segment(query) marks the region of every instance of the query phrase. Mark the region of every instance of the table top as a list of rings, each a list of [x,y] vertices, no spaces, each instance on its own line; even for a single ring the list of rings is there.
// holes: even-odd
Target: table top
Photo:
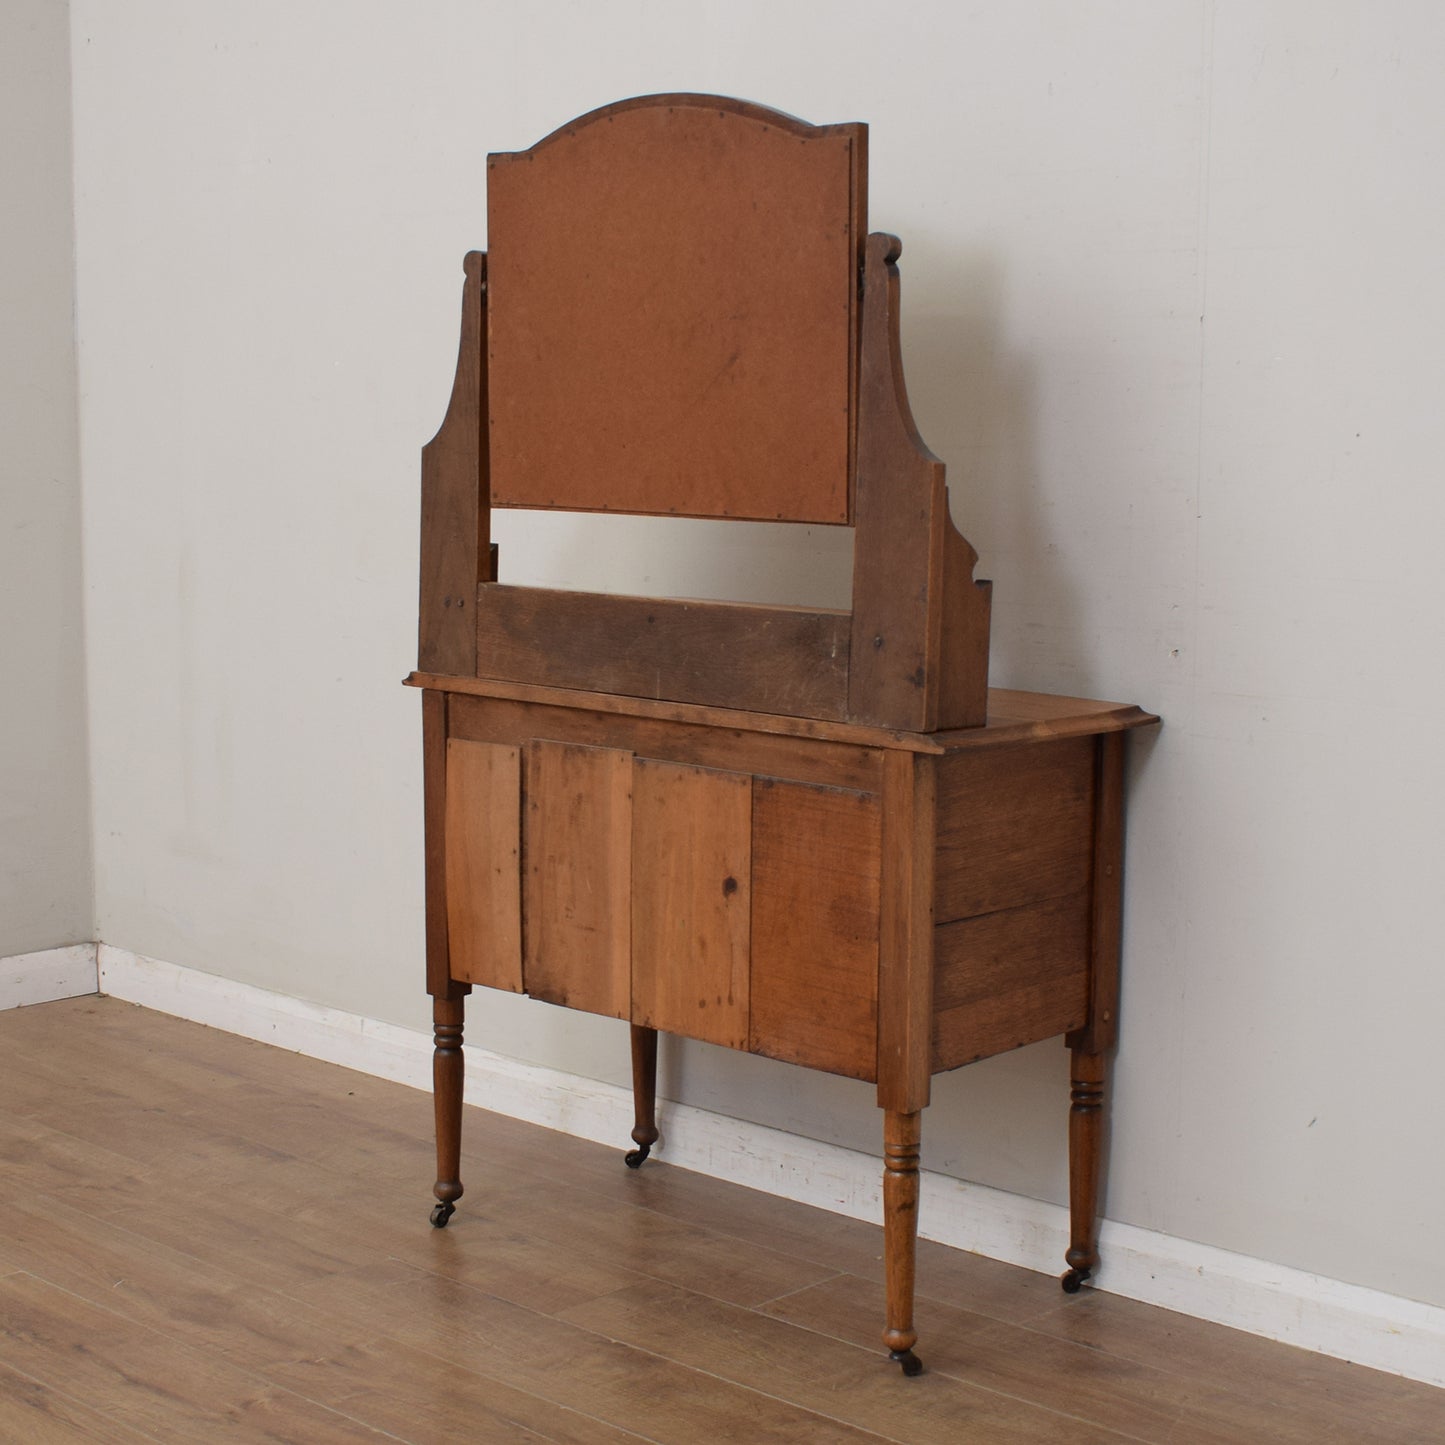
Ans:
[[[847,723],[551,687],[484,678],[413,671],[404,684],[420,688],[699,725],[738,729],[932,754],[1116,732],[1157,724],[1159,719],[1136,705],[1007,689],[989,688],[987,724],[979,727],[918,733]]]

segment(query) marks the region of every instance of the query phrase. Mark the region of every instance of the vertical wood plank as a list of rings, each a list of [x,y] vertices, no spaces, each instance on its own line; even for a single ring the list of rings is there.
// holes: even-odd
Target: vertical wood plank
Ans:
[[[770,1056],[871,1081],[876,1072],[878,947],[881,826],[878,795],[758,777],[753,795],[753,895],[750,1050]]]
[[[631,792],[632,754],[617,750],[537,740],[525,749],[526,803],[524,814],[524,983],[529,995],[566,1006],[616,1017],[628,1017],[630,1004]]]
[[[639,758],[633,766],[632,1017],[635,1023],[736,1048],[747,1048],[749,1011],[749,962],[752,789],[750,776]]]
[[[458,998],[469,992],[469,985],[453,981],[450,975],[446,892],[445,831],[448,695],[428,689],[423,694],[424,839],[425,889],[426,973],[428,993],[437,998]]]
[[[453,738],[448,741],[445,837],[448,936],[452,977],[476,984],[516,991],[522,990],[520,837],[521,827],[520,749]]]
[[[883,864],[880,909],[878,1056],[878,1101],[881,1108],[906,1114],[919,1111],[928,1103],[932,1054],[934,846],[936,801],[935,759],[899,751],[885,755],[883,786]]]
[[[1113,1048],[1116,1041],[1120,980],[1124,823],[1123,802],[1125,733],[1115,733],[1098,736],[1093,839],[1093,891],[1091,919],[1089,1023],[1085,1028],[1067,1037],[1071,1049],[1084,1053],[1101,1053]]]

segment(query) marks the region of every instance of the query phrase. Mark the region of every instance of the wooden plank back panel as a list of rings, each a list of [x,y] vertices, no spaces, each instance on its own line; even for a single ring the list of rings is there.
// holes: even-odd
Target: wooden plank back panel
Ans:
[[[752,785],[747,776],[637,758],[633,767],[632,902],[632,1022],[738,1049],[748,1045]]]
[[[591,1012],[626,1018],[630,1009],[631,755],[620,751],[543,741],[525,747],[526,796],[524,814],[524,982],[530,996]]]
[[[846,716],[851,616],[848,612],[585,593],[490,584],[478,588],[476,675],[599,692],[837,720]]]
[[[870,1081],[875,1079],[881,831],[878,795],[758,777],[753,784],[753,826],[751,1022],[749,1048],[756,1053]]]
[[[470,983],[517,991],[522,990],[521,915],[521,785],[519,748],[451,739],[447,743],[445,822],[445,862],[450,976]]]
[[[484,741],[522,743],[537,737],[598,747],[616,748],[657,759],[714,768],[784,777],[869,792],[878,788],[883,753],[879,749],[777,734],[618,714],[515,700],[452,694],[450,700],[452,734]]]
[[[940,924],[1075,892],[1088,884],[1091,866],[1094,780],[1094,740],[1083,736],[1034,746],[957,752],[939,762],[936,919]]]
[[[867,127],[859,124],[814,127],[762,107],[715,96],[643,97],[585,115],[523,152],[489,156],[488,199],[491,477],[494,505],[844,523],[850,520],[850,438]]]
[[[935,928],[933,1067],[938,1072],[1082,1027],[1088,1012],[1090,895],[1087,888],[1078,893],[946,924]]]

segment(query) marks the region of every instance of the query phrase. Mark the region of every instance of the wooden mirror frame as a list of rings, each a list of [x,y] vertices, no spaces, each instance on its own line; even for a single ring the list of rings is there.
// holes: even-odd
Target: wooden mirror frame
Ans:
[[[828,385],[849,399],[846,438],[852,478],[844,473],[856,537],[852,609],[828,610],[603,595],[501,585],[490,540],[492,400],[488,335],[506,334],[506,325],[488,317],[488,257],[475,251],[465,257],[461,341],[451,400],[441,428],[422,453],[422,560],[419,669],[427,673],[473,676],[922,732],[983,725],[987,708],[989,584],[972,579],[978,555],[951,523],[943,465],[923,444],[909,410],[899,348],[898,238],[876,233],[862,242],[856,285],[833,266],[849,320],[847,380],[840,390],[835,365]],[[492,159],[554,196],[546,171],[549,156],[576,164],[575,144],[588,143],[590,168],[605,164],[596,151],[645,122],[652,144],[677,132],[676,172],[696,176],[698,138],[725,149],[761,147],[775,171],[778,139],[828,141],[813,153],[832,174],[834,208],[841,165],[849,174],[848,247],[863,233],[864,126],[814,127],[756,105],[714,96],[662,95],[632,99],[590,113],[523,152]],[[831,500],[783,508],[817,521],[817,506],[837,508],[837,486]],[[662,329],[664,351],[677,352],[677,329]],[[725,490],[710,515],[731,515]],[[623,495],[619,510],[634,510],[636,498]],[[751,204],[745,192],[730,199],[737,208]],[[718,422],[708,415],[698,445]]]

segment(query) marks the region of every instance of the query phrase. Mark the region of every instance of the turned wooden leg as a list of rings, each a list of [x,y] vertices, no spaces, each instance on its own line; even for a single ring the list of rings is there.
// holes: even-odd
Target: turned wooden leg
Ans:
[[[1061,1277],[1062,1288],[1069,1293],[1076,1293],[1099,1265],[1096,1224],[1098,1213],[1104,1126],[1104,1105],[1107,1063],[1105,1054],[1071,1050],[1071,1104],[1069,1126],[1071,1243],[1065,1257],[1071,1268]]]
[[[631,1138],[639,1147],[625,1155],[625,1162],[629,1168],[638,1169],[649,1155],[651,1148],[659,1136],[655,1118],[657,1045],[657,1033],[655,1029],[633,1024],[631,1028],[631,1044],[635,1123]]]
[[[918,1337],[913,1325],[921,1124],[921,1114],[885,1110],[883,1199],[887,1313],[883,1342],[906,1376],[918,1375],[923,1365],[912,1349]]]
[[[433,1068],[437,1158],[437,1179],[433,1190],[438,1202],[431,1214],[431,1223],[438,1229],[446,1225],[464,1191],[460,1178],[460,1159],[464,1063],[463,1053],[464,1001],[460,996],[454,999],[434,997],[434,1057]]]

